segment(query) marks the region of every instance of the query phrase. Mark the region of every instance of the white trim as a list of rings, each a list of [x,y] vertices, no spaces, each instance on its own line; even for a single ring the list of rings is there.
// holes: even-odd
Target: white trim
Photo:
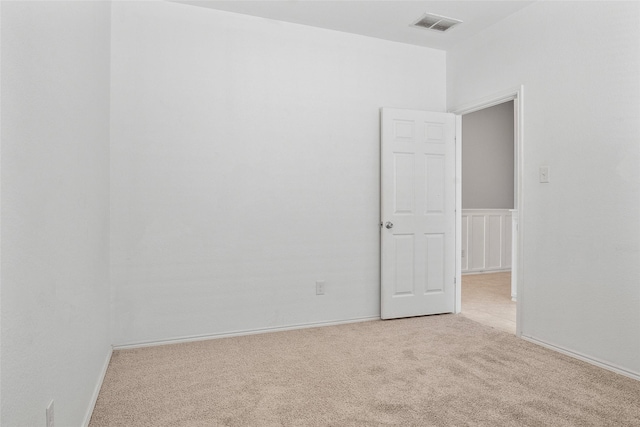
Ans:
[[[516,302],[517,306],[516,321],[516,336],[521,337],[523,328],[523,298],[525,285],[524,274],[524,229],[523,225],[524,207],[523,181],[524,161],[524,87],[520,86],[516,93],[517,97],[514,101],[514,113],[515,147],[514,154],[516,161],[514,165],[516,180],[516,193],[514,209],[518,210],[515,214],[516,220],[518,225],[515,234],[517,240],[516,251],[516,274],[515,279],[517,287],[517,293],[518,297]]]
[[[2,188],[2,182],[1,177],[3,176],[1,172],[1,167],[2,163],[1,159],[2,155],[1,156],[2,148],[3,144],[0,131],[0,188]],[[2,377],[2,367],[3,365],[1,361],[2,357],[2,333],[0,333],[0,380]],[[1,280],[2,275],[0,273],[0,331],[2,331],[1,325],[2,313],[1,306],[2,308],[1,300],[2,278]],[[1,15],[2,17],[2,1],[0,1],[0,23],[2,22]],[[2,215],[1,203],[2,197],[0,197],[0,225],[2,221],[1,219]],[[2,406],[0,403],[0,423],[2,419]],[[2,45],[1,35],[2,33],[0,24],[0,49]],[[0,129],[2,129],[1,120],[2,115],[1,112],[1,106],[0,109]],[[2,387],[0,387],[0,402],[3,402],[2,397],[1,391]],[[2,255],[0,250],[0,267],[2,264]],[[0,63],[0,80],[1,82],[2,68]],[[2,229],[0,226],[0,230]]]
[[[380,320],[380,316],[371,316],[367,317],[357,318],[343,320],[320,322],[315,322],[292,325],[287,326],[262,328],[222,333],[208,334],[173,338],[161,340],[138,342],[115,345],[113,347],[114,350],[119,350],[158,346],[162,345],[175,344],[223,338],[226,338],[274,332],[280,332],[285,331],[345,324],[369,321],[376,320]]]
[[[88,427],[91,420],[92,415],[96,405],[100,390],[104,381],[109,364],[113,353],[113,349],[111,349],[108,354],[106,358],[97,384],[92,395],[89,407],[88,407],[82,426],[84,427]]]
[[[527,336],[522,335],[521,338],[532,343],[563,354],[590,364],[616,373],[640,381],[640,374],[635,372],[630,371],[618,366],[571,350],[552,344],[546,342],[542,340]]]
[[[468,212],[474,213],[478,212],[482,213],[483,212],[487,212],[492,214],[495,213],[502,213],[506,211],[510,212],[514,210],[512,209],[494,208],[490,209],[478,208],[468,208],[466,209],[462,209],[463,211]]]
[[[463,275],[461,276],[474,275],[491,274],[496,273],[500,273],[513,271],[509,268],[506,269],[492,270],[467,271],[461,274]]]
[[[518,266],[518,258],[517,260],[518,252],[517,248],[518,246],[518,231],[519,227],[518,218],[518,209],[512,209],[511,212],[511,232],[512,230],[511,239],[512,256],[511,263],[511,267],[512,271],[511,278],[510,290],[511,296],[512,301],[517,302],[517,288]],[[513,184],[517,186],[517,182]],[[517,194],[517,189],[515,189],[515,190]]]
[[[518,87],[506,90],[484,97],[470,103],[464,104],[449,111],[457,115],[464,115],[510,101],[515,100],[520,97],[521,98],[523,86]]]
[[[462,221],[462,180],[461,175],[462,163],[462,152],[461,148],[462,136],[462,120],[460,115],[456,115],[455,161],[455,232],[455,293],[454,313],[461,313],[461,293],[462,281],[461,268],[462,260],[461,256],[462,248],[462,229],[461,225]]]
[[[523,143],[524,113],[524,85],[502,91],[479,99],[470,103],[464,104],[448,111],[460,116],[510,101],[514,101],[514,135],[515,143],[514,152],[515,162],[514,167],[516,194],[514,208],[518,210],[518,221],[516,257],[517,262],[516,275],[517,291],[516,336],[522,336],[523,323],[522,319],[524,288],[524,234],[523,229],[524,199],[522,189],[522,185],[524,157]],[[456,167],[456,180],[461,180],[461,161]],[[456,223],[456,235],[461,234],[461,221]],[[456,200],[456,211],[461,211],[462,207],[461,200]],[[456,263],[456,277],[459,277],[461,264]],[[461,149],[461,137],[460,141],[456,141],[456,149]],[[457,311],[461,307],[456,307]]]

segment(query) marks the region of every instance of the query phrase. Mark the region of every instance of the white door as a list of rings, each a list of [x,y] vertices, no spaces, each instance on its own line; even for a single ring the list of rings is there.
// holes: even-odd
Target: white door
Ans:
[[[381,118],[381,318],[386,319],[453,312],[455,301],[455,114],[383,108]]]

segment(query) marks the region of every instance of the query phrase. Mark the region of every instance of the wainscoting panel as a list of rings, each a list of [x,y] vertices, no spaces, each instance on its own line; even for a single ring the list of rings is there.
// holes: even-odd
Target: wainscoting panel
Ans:
[[[463,273],[493,271],[502,271],[511,269],[511,247],[512,215],[509,209],[462,209],[462,263],[461,268]]]
[[[470,267],[469,270],[481,270],[485,269],[485,236],[486,234],[485,229],[486,217],[483,215],[469,215],[470,220],[469,235],[470,235],[469,254],[469,263]],[[464,212],[463,214],[463,221],[464,219]]]

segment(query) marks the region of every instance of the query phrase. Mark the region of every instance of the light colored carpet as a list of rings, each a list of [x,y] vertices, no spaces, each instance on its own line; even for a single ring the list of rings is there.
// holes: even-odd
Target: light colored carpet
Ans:
[[[128,350],[115,351],[91,421],[90,427],[183,426],[640,426],[640,382],[595,367],[519,339],[512,335],[480,324],[458,315],[441,315],[386,321],[376,321]]]
[[[516,330],[516,303],[511,300],[511,272],[506,272],[466,275],[462,275],[462,314],[471,319],[483,324],[515,334]]]

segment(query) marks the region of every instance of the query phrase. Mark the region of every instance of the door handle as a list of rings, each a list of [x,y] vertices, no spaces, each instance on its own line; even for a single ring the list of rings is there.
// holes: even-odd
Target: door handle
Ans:
[[[385,223],[385,227],[388,229],[392,229],[393,227],[393,223],[388,221]]]

